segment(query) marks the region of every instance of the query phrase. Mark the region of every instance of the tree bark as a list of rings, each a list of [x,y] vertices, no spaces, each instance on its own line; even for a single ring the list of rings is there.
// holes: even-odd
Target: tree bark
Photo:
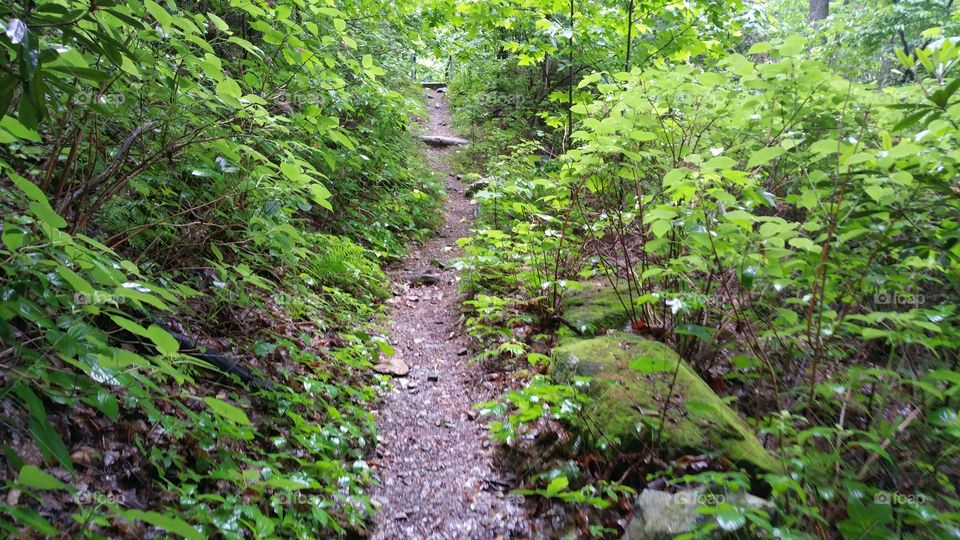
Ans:
[[[814,22],[827,18],[829,11],[829,0],[809,0],[809,14],[808,18],[809,22]]]

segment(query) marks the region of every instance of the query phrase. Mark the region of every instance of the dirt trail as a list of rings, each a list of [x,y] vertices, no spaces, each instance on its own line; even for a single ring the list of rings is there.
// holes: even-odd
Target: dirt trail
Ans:
[[[408,376],[395,378],[393,389],[386,393],[381,408],[375,412],[380,437],[377,475],[382,485],[372,495],[379,506],[372,539],[485,539],[528,537],[529,533],[522,497],[509,494],[510,484],[500,477],[490,458],[494,447],[481,420],[476,417],[470,406],[495,397],[492,383],[486,381],[480,365],[468,365],[467,337],[463,336],[457,289],[458,271],[437,268],[436,261],[444,262],[462,255],[455,240],[468,235],[473,211],[462,186],[451,174],[447,158],[452,149],[426,149],[427,162],[446,180],[445,222],[437,235],[412,252],[402,264],[390,272],[395,282],[390,337],[398,358],[411,367]],[[426,134],[453,136],[449,111],[442,94],[427,89],[425,101],[431,115],[423,127]],[[436,275],[437,283],[424,284],[423,274]]]

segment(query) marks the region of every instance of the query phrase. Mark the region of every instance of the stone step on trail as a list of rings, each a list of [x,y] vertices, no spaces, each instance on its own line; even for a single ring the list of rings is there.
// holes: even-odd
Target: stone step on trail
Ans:
[[[461,146],[469,144],[469,141],[465,139],[457,137],[440,135],[419,135],[417,139],[429,145],[437,147],[457,146]]]

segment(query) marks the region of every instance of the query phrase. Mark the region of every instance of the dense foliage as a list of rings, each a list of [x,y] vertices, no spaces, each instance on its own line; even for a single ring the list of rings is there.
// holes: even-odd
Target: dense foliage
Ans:
[[[458,126],[473,142],[458,156],[480,213],[472,237],[461,239],[465,329],[478,343],[473,360],[516,368],[527,384],[479,407],[494,417],[491,432],[510,450],[524,452],[534,433],[583,432],[560,453],[522,464],[522,494],[563,502],[573,517],[558,534],[617,538],[637,492],[649,487],[706,486],[720,494],[749,491],[772,501],[772,512],[719,497],[704,506],[694,538],[729,532],[746,537],[945,538],[960,535],[960,290],[960,152],[958,12],[952,1],[905,0],[831,4],[827,18],[809,23],[806,2],[496,0],[492,1],[238,0],[226,3],[41,1],[0,6],[4,63],[0,67],[0,402],[0,531],[9,536],[319,537],[366,534],[371,516],[369,454],[376,441],[370,363],[392,348],[377,332],[381,303],[391,293],[382,267],[437,226],[441,187],[418,159],[409,124],[423,112],[411,74],[447,77]],[[630,321],[623,330],[667,344],[756,431],[775,466],[754,468],[715,449],[696,457],[668,452],[661,437],[672,401],[642,413],[643,450],[626,452],[585,414],[587,378],[560,381],[551,374],[551,350],[588,332],[566,317],[567,300],[597,281],[608,285]],[[643,357],[629,367],[648,376],[670,371]]]
[[[626,72],[611,61],[595,64],[589,53],[596,25],[576,34],[571,79],[539,57],[532,63],[520,47],[462,68],[454,77],[462,122],[493,131],[466,156],[485,168],[475,197],[482,206],[481,227],[466,244],[466,288],[472,292],[473,333],[486,347],[479,358],[522,359],[543,367],[551,344],[576,331],[563,316],[564,297],[575,294],[585,280],[610,282],[629,313],[632,331],[671,343],[710,385],[753,421],[784,468],[779,472],[745,471],[766,484],[756,492],[770,495],[777,505],[776,517],[728,502],[704,510],[717,516],[696,533],[711,536],[718,527],[748,535],[866,538],[949,537],[958,533],[958,404],[957,233],[957,47],[945,29],[926,30],[934,19],[952,29],[949,4],[909,22],[914,46],[885,48],[882,40],[852,42],[854,33],[878,32],[889,12],[850,6],[811,33],[810,41],[756,21],[756,5],[739,18],[754,43],[737,54],[716,47],[738,30],[712,31],[709,25],[657,61],[639,62]],[[579,391],[537,375],[526,389],[485,407],[508,416],[497,432],[508,444],[519,444],[545,417],[582,425]],[[579,471],[563,460],[531,480],[540,495],[605,507],[620,500],[596,474],[590,489],[593,452],[579,455]],[[666,470],[639,466],[649,472],[630,481],[639,490],[654,477],[666,476],[671,482],[750,486],[729,464],[705,474],[681,460]],[[522,80],[549,75],[560,90],[573,97],[571,142],[565,154],[555,155],[567,128],[563,98],[551,107]],[[618,477],[624,455],[599,430],[593,441]],[[898,80],[907,84],[881,92],[834,73],[827,62],[858,78]],[[512,29],[533,46],[546,26],[542,21]],[[891,79],[890,60],[862,63],[863,48],[894,59],[899,79]],[[487,92],[504,93],[509,97],[494,107],[477,105]],[[656,434],[666,409],[649,412],[650,434]],[[601,58],[613,58],[624,48],[613,44]],[[659,12],[638,25],[655,29]],[[637,362],[636,369],[656,372],[655,364]],[[855,12],[862,22],[852,26],[846,14]],[[509,73],[494,77],[489,64]],[[648,451],[658,454],[656,436]]]
[[[4,535],[142,536],[142,524],[185,537],[313,536],[363,529],[372,509],[364,493],[370,476],[364,460],[375,441],[366,368],[386,344],[366,331],[388,289],[380,265],[402,254],[404,241],[424,235],[436,224],[437,185],[417,160],[407,128],[419,105],[396,45],[408,46],[416,29],[410,5],[376,6],[377,19],[367,17],[372,6],[363,2],[302,2],[164,3],[11,2],[0,8],[4,25],[0,101],[2,244],[0,248],[0,408],[5,484],[0,523]]]

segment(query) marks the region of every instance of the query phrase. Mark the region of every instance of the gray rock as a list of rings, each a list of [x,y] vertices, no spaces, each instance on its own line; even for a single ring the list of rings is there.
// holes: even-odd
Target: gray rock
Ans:
[[[411,276],[408,281],[410,285],[414,287],[436,285],[439,281],[439,276],[429,273],[424,273]]]
[[[374,365],[373,370],[378,373],[399,377],[406,376],[410,370],[409,366],[402,360],[398,358],[392,358]]]
[[[490,183],[484,179],[471,183],[465,192],[466,197],[471,197],[480,191],[487,188]]]
[[[469,144],[468,140],[457,137],[438,135],[419,135],[417,138],[429,145],[442,147],[449,146],[460,146]]]
[[[703,507],[716,506],[722,503],[729,503],[736,507],[761,509],[771,516],[774,511],[774,505],[769,501],[744,492],[728,493],[713,493],[702,487],[670,493],[658,490],[646,489],[636,498],[634,506],[634,516],[620,540],[653,540],[668,539],[692,531],[699,525],[714,517],[699,510]]]

